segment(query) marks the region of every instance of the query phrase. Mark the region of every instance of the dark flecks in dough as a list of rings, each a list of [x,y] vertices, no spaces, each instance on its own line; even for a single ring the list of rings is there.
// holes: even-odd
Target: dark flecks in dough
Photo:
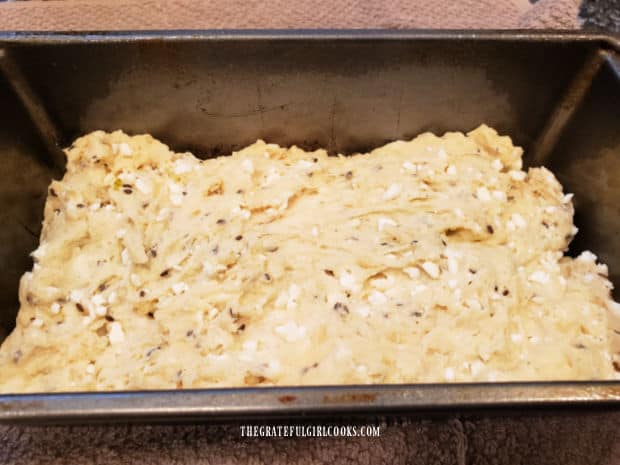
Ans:
[[[318,364],[320,363],[316,362],[311,365],[303,368],[302,369],[302,374],[304,375],[309,371],[312,369],[316,368],[320,365]]]
[[[343,315],[349,313],[349,309],[348,306],[340,302],[336,302],[333,307],[334,310]]]
[[[149,357],[156,351],[161,350],[161,346],[157,346],[148,350],[145,355],[147,356],[145,357]]]

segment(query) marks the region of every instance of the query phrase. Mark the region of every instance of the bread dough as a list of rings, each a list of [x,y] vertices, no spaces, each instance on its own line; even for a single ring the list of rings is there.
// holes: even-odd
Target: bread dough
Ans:
[[[412,141],[393,142],[364,155],[330,156],[323,150],[307,152],[260,141],[232,155],[202,161],[188,153],[175,153],[149,135],[95,132],[78,139],[66,152],[68,160],[66,176],[50,184],[39,248],[32,254],[36,264],[20,281],[17,327],[0,348],[0,391],[9,392],[146,389],[320,384],[613,379],[619,306],[611,299],[606,267],[587,251],[574,260],[563,254],[575,232],[571,194],[565,195],[553,174],[543,167],[522,171],[522,150],[484,125],[466,135],[454,132],[439,137],[426,132]]]

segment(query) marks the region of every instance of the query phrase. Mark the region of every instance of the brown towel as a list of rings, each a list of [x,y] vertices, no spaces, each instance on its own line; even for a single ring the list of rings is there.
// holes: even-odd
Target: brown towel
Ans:
[[[0,464],[28,464],[71,465],[86,464],[143,465],[272,464],[276,465],[311,464],[382,464],[449,465],[482,464],[620,465],[620,413],[572,411],[560,414],[500,416],[492,415],[470,419],[389,420],[389,424],[383,423],[381,437],[369,439],[356,438],[298,439],[283,438],[241,439],[239,426],[177,425],[173,426],[147,425],[44,427],[0,427]]]
[[[312,1],[292,0],[64,0],[46,1],[12,2],[0,4],[0,30],[106,30],[155,29],[224,29],[337,28],[452,28],[487,29],[546,28],[564,29],[577,28],[578,0],[541,0],[533,5],[527,0],[409,0],[316,0]]]
[[[484,415],[472,418],[390,420],[382,425],[381,438],[283,439],[241,439],[238,426],[179,425],[175,426],[102,426],[42,427],[0,426],[0,463],[13,464],[182,464],[306,464],[325,463],[376,464],[514,464],[611,465],[620,464],[620,412],[597,412],[570,411],[562,414],[529,414],[514,416]],[[576,0],[541,0],[533,5],[527,0],[411,0],[317,0],[310,2],[295,0],[68,0],[0,3],[0,30],[76,30],[282,28],[543,28],[569,29],[578,27]]]

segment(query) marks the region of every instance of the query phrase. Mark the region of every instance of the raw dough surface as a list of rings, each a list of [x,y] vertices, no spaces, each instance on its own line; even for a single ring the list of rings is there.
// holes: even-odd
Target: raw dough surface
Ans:
[[[563,255],[575,233],[572,202],[552,173],[542,167],[522,171],[522,150],[484,125],[469,133],[423,134],[412,141],[397,141],[363,155],[330,157],[322,150],[311,152],[259,142],[229,156],[202,161],[187,153],[175,153],[149,135],[95,132],[78,139],[69,150],[65,178],[50,184],[39,248],[33,254],[35,266],[21,278],[17,327],[0,348],[0,390],[4,392],[188,388],[220,386],[533,380],[611,379],[615,377],[619,305],[612,301],[606,267],[587,251],[574,260]]]

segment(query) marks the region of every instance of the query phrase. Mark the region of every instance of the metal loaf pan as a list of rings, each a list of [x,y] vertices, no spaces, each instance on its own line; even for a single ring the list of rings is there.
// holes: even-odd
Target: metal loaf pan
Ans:
[[[281,144],[297,144],[305,148],[327,147],[331,152],[353,153],[426,131],[469,130],[485,121],[526,149],[526,165],[546,165],[556,173],[567,190],[576,194],[576,225],[581,229],[573,245],[574,252],[591,248],[610,268],[612,282],[620,284],[620,109],[619,37],[574,33],[490,32],[302,32],[178,32],[147,33],[0,33],[0,41],[0,266],[0,339],[12,329],[18,307],[17,294],[19,277],[32,266],[28,255],[37,245],[47,184],[62,174],[64,159],[59,149],[77,136],[96,129],[113,130],[121,128],[130,133],[151,133],[177,150],[188,149],[203,157],[225,154],[261,138]],[[328,415],[423,412],[556,407],[620,407],[620,382],[567,382],[480,384],[386,385],[22,395],[0,395],[0,422],[75,422],[140,420],[230,420]]]

